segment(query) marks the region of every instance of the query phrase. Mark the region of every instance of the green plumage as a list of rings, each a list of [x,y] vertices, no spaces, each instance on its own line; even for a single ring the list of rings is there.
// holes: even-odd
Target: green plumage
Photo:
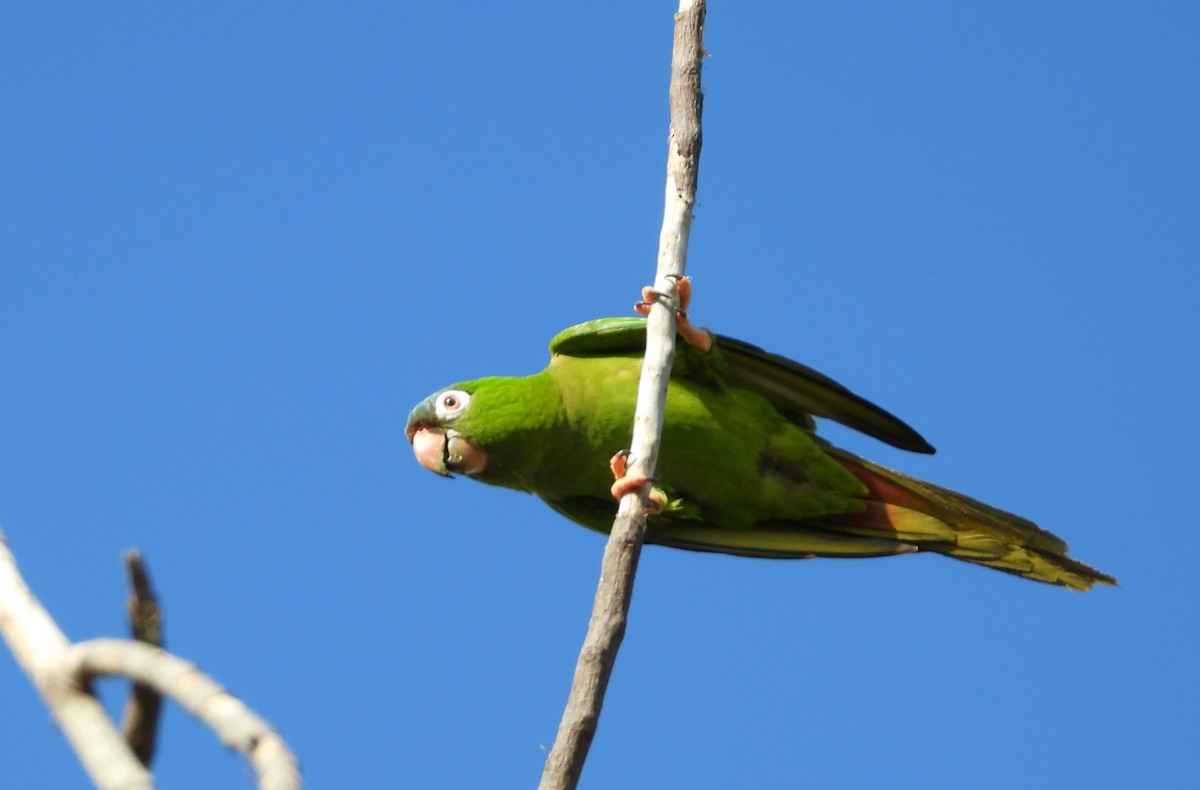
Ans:
[[[757,557],[863,557],[933,551],[1040,581],[1081,589],[1116,580],[1068,557],[1066,544],[1024,519],[879,466],[830,445],[814,433],[813,415],[833,419],[904,449],[930,453],[934,449],[902,421],[811,369],[731,338],[716,336],[714,348],[705,354],[680,342],[669,384],[656,487],[667,502],[663,513],[648,519],[647,543]],[[551,340],[551,362],[544,371],[527,377],[486,378],[454,385],[426,398],[409,416],[408,435],[422,464],[439,473],[463,472],[480,481],[535,493],[558,512],[592,529],[607,533],[615,513],[608,459],[629,443],[645,336],[644,319],[611,317],[571,327]]]

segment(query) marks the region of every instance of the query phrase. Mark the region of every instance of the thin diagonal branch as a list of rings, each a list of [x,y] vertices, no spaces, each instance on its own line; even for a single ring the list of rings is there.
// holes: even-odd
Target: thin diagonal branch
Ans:
[[[124,557],[131,591],[127,604],[132,639],[157,647],[163,647],[162,614],[140,552],[131,549]],[[149,766],[155,751],[162,700],[161,694],[151,686],[136,682],[132,684],[122,720],[122,733],[128,745],[144,766]]]
[[[666,295],[648,315],[647,345],[639,387],[631,446],[632,462],[629,474],[652,476],[656,468],[668,382],[674,354],[676,289],[670,275],[683,276],[696,191],[701,140],[702,95],[700,89],[703,30],[706,12],[706,0],[681,0],[675,23],[670,89],[670,128],[664,214],[654,288]],[[644,536],[648,489],[623,497],[605,549],[591,620],[578,660],[570,694],[539,788],[543,790],[571,790],[577,786],[597,726],[607,684],[625,631],[630,600]]]

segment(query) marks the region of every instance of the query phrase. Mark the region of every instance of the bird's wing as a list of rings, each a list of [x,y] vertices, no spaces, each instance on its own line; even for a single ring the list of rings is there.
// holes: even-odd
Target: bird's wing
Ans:
[[[699,365],[689,366],[690,371],[705,371],[699,376],[710,378],[715,374],[727,385],[754,391],[774,405],[778,411],[796,423],[813,428],[812,415],[830,419],[900,448],[916,452],[932,453],[935,449],[910,426],[887,411],[856,394],[832,379],[804,365],[733,338],[714,334],[715,348],[719,353],[718,360],[682,345],[678,350],[686,355],[702,358]],[[598,319],[573,326],[559,333],[550,343],[551,353],[577,357],[642,354],[645,344],[645,319],[637,316]]]

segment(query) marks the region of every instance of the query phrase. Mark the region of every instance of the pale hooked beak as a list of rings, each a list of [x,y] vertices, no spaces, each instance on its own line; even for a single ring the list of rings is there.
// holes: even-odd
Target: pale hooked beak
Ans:
[[[450,477],[454,472],[470,475],[475,474],[483,470],[486,460],[486,455],[454,430],[445,430],[429,426],[420,426],[408,431],[416,459],[425,468],[440,475]]]

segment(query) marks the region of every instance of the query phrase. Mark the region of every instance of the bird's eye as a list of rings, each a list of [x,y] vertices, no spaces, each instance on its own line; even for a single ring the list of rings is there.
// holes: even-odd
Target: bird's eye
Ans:
[[[438,396],[436,407],[437,416],[442,419],[452,419],[465,411],[470,401],[470,394],[460,390],[451,390],[443,393]]]

